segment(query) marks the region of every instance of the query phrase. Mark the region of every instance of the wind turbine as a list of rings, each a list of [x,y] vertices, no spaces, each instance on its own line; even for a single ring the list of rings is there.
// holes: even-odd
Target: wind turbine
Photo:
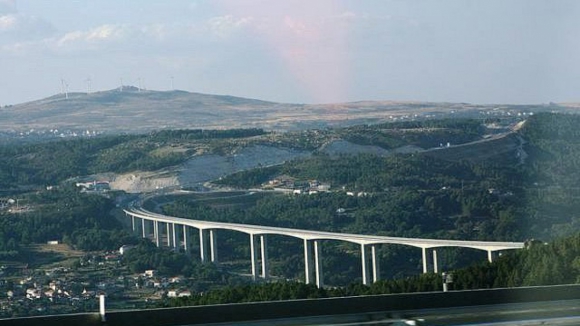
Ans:
[[[62,78],[61,79],[61,94],[64,93],[65,95],[65,99],[68,99],[68,86],[69,86],[67,82]]]
[[[89,77],[85,80],[87,83],[87,94],[91,93],[91,91],[92,81],[90,77]]]
[[[138,84],[138,92],[141,92],[142,86],[142,79],[140,76],[137,80]]]

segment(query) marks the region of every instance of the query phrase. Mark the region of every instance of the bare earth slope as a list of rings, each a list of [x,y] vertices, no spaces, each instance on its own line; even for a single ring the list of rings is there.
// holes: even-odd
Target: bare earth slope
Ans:
[[[171,169],[151,172],[134,172],[120,175],[110,174],[97,176],[98,179],[111,180],[111,188],[132,193],[148,192],[163,188],[193,187],[229,174],[239,171],[264,166],[280,164],[293,159],[309,157],[313,153],[303,150],[295,150],[271,146],[253,145],[241,149],[234,154],[225,155],[207,154],[196,155],[180,166]],[[334,140],[322,146],[319,151],[332,155],[369,153],[384,156],[400,153],[421,153],[453,161],[469,160],[473,161],[496,160],[512,160],[517,156],[522,164],[526,155],[522,148],[523,140],[515,133],[511,132],[498,135],[478,141],[449,147],[424,150],[415,146],[404,146],[390,151],[377,146],[359,145],[343,140]]]

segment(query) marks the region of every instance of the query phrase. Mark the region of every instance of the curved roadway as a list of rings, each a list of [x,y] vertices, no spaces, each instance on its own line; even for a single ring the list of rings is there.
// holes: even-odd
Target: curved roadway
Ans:
[[[440,247],[463,247],[477,249],[491,252],[500,250],[519,249],[524,247],[524,243],[520,242],[503,242],[435,239],[410,238],[340,233],[265,226],[230,223],[205,221],[182,218],[153,213],[142,208],[134,208],[124,209],[125,213],[132,216],[147,220],[188,226],[202,230],[219,229],[231,230],[245,233],[251,235],[265,235],[272,234],[289,236],[305,240],[336,240],[345,241],[362,245],[385,244],[392,244],[407,245],[425,249]]]

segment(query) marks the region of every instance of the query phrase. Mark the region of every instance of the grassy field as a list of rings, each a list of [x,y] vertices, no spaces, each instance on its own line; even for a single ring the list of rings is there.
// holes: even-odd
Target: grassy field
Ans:
[[[186,195],[158,197],[146,204],[145,207],[149,209],[156,209],[177,199],[185,199],[194,202],[202,203],[213,208],[226,208],[230,207],[246,208],[254,206],[258,200],[266,196],[281,195],[276,192],[259,192],[237,191],[232,191],[230,192],[218,192],[196,193],[186,194]]]
[[[75,250],[66,244],[34,244],[26,247],[25,250],[26,254],[23,257],[23,263],[28,263],[33,268],[69,267],[78,261],[79,258],[86,254],[81,251]]]

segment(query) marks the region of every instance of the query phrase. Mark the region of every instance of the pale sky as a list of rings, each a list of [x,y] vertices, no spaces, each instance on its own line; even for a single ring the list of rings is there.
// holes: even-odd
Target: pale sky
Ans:
[[[69,84],[69,90],[86,92],[89,78],[92,91],[109,90],[122,84],[138,86],[139,79],[145,88],[155,90],[179,89],[195,92],[230,95],[289,103],[322,103],[367,100],[408,100],[514,104],[580,101],[580,1],[536,0],[231,0],[181,0],[159,1],[133,0],[0,0],[0,105],[14,104],[46,97],[60,92],[62,78]]]

